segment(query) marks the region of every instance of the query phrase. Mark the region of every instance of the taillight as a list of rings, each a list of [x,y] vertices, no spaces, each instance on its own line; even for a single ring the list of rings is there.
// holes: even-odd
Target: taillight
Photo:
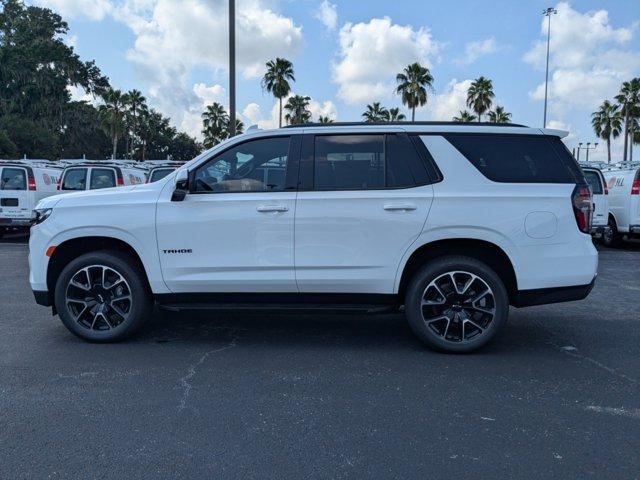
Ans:
[[[607,195],[609,194],[608,186],[606,182],[603,182],[604,188],[604,194]]]
[[[32,175],[28,176],[28,190],[33,191],[37,190],[36,189],[36,184],[35,179]]]
[[[574,213],[579,230],[584,233],[589,233],[592,215],[592,196],[590,188],[584,185],[577,185],[572,194],[572,204]]]
[[[640,179],[637,179],[633,181],[631,191],[631,195],[640,195]]]
[[[120,176],[118,176],[116,185],[119,186],[124,186],[124,182],[122,177]]]
[[[61,187],[62,177],[61,175],[58,179],[57,184],[57,188],[55,189],[60,190],[61,190]]]

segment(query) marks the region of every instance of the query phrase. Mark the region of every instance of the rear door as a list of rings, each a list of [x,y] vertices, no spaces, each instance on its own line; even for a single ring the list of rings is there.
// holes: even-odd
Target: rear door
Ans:
[[[97,167],[92,167],[90,171],[90,177],[89,190],[98,189],[111,188],[116,186],[116,173],[115,169],[111,168]]]
[[[87,179],[88,169],[85,167],[75,167],[73,168],[69,168],[64,171],[63,177],[61,183],[61,190],[66,191],[77,191],[86,190],[87,184]]]
[[[608,199],[605,194],[604,183],[604,179],[600,171],[596,169],[583,168],[584,176],[592,191],[593,197],[593,206],[594,208],[592,225],[596,227],[606,226],[608,222]]]
[[[297,285],[301,293],[393,293],[396,271],[403,255],[422,231],[433,197],[433,189],[425,166],[408,135],[399,133],[386,133],[305,135],[301,160],[301,189],[298,193],[295,224],[295,260]]]
[[[11,224],[13,220],[21,220],[30,219],[32,207],[29,195],[31,193],[28,189],[28,173],[26,168],[17,166],[5,166],[0,168],[0,222],[3,218],[5,224]]]

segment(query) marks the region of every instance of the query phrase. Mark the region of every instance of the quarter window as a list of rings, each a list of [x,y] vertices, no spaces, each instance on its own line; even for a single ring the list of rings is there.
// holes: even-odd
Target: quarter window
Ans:
[[[67,170],[64,176],[64,180],[61,189],[64,190],[86,190],[86,182],[87,170],[83,168],[84,169],[71,169]]]
[[[284,190],[290,139],[289,137],[275,137],[264,139],[258,139],[240,144],[225,151],[195,170],[194,177],[194,193],[255,192],[275,192]]]
[[[6,167],[2,169],[2,173],[0,181],[0,190],[27,190],[26,173],[25,169],[19,168],[10,168]]]
[[[113,169],[97,168],[92,168],[91,173],[90,189],[99,189],[115,187],[116,186],[115,173]]]

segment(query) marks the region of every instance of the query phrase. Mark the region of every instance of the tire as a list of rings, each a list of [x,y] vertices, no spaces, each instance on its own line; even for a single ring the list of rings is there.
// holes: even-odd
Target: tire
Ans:
[[[619,233],[617,229],[617,225],[614,219],[610,217],[608,224],[610,228],[609,233],[604,233],[602,236],[602,243],[607,247],[612,248],[616,248],[620,247],[623,241],[623,235]]]
[[[500,277],[484,263],[473,258],[461,256],[445,256],[432,261],[419,270],[410,281],[405,296],[405,310],[407,319],[412,330],[428,347],[440,352],[465,353],[478,349],[493,339],[506,323],[509,310],[509,301],[507,291]],[[454,290],[454,279],[457,285]]]
[[[121,341],[135,334],[142,326],[150,315],[153,307],[152,295],[148,286],[145,273],[133,258],[121,252],[104,250],[84,254],[70,262],[62,271],[56,283],[54,298],[57,311],[64,325],[74,334],[86,341],[104,343]]]

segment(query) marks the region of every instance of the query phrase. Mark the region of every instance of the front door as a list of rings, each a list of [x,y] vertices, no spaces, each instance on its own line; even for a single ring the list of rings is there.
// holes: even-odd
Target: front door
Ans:
[[[425,167],[415,149],[412,140],[404,133],[356,134],[306,136],[301,160],[303,191],[299,191],[296,212],[296,241],[295,250],[297,283],[301,293],[370,293],[393,294],[395,276],[402,257],[421,232],[427,217],[433,197],[433,190]]]
[[[253,139],[230,147],[190,171],[190,191],[182,202],[171,201],[170,196],[159,200],[157,211],[157,233],[159,254],[165,283],[174,293],[235,292],[297,292],[294,271],[294,221],[296,194],[297,164],[299,137],[279,136]]]

